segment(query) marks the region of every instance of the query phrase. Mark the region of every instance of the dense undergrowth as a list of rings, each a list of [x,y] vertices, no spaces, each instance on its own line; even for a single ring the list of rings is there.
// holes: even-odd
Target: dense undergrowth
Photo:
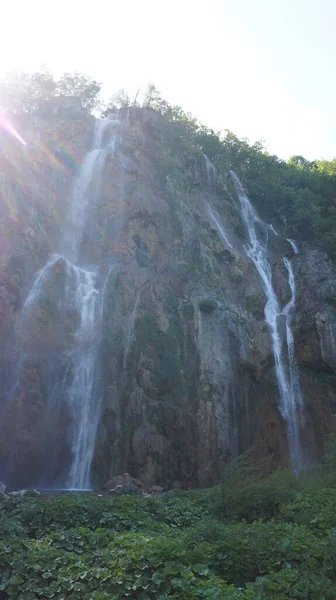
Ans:
[[[0,598],[31,600],[43,598],[94,600],[133,598],[141,600],[188,599],[275,599],[334,600],[336,596],[336,476],[334,453],[330,453],[322,463],[297,480],[290,471],[280,470],[266,477],[245,457],[239,459],[224,471],[222,485],[209,490],[169,492],[160,497],[121,496],[117,497],[100,497],[93,495],[64,495],[56,497],[14,497],[2,503],[0,510]]]

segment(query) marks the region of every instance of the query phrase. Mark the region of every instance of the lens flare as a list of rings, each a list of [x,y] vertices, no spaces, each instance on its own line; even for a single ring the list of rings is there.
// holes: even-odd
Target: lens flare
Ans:
[[[0,112],[0,127],[2,128],[15,138],[26,147],[29,146],[16,130],[8,118],[4,114]]]

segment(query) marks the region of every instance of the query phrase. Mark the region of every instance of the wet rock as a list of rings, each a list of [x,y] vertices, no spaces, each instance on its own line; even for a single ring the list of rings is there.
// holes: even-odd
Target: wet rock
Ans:
[[[4,492],[1,491],[0,494],[0,501],[4,501],[8,499],[9,497],[9,495]]]
[[[10,496],[22,497],[28,494],[32,496],[36,496],[36,497],[40,496],[40,492],[38,490],[32,489],[31,490],[27,489],[22,489],[24,490],[14,491],[9,493]]]
[[[186,147],[169,143],[176,136],[165,118],[152,110],[134,107],[127,111],[128,123],[119,152],[107,159],[96,200],[91,206],[82,244],[84,262],[95,266],[99,275],[98,288],[104,290],[101,331],[97,331],[99,378],[96,391],[102,406],[92,467],[92,478],[103,491],[117,494],[129,487],[148,491],[162,483],[166,488],[208,486],[218,482],[222,465],[253,446],[280,465],[288,459],[286,433],[278,407],[278,390],[269,333],[264,320],[265,297],[258,273],[243,250],[245,235],[232,191],[224,183],[204,189],[197,164]],[[73,457],[69,442],[72,421],[65,402],[48,418],[51,392],[61,400],[64,391],[53,384],[73,378],[72,365],[59,360],[73,348],[80,319],[72,300],[77,289],[72,270],[62,257],[55,261],[41,288],[41,294],[23,314],[22,308],[37,274],[58,246],[69,210],[74,176],[92,142],[94,117],[79,115],[75,100],[61,99],[42,108],[52,119],[28,115],[19,132],[30,142],[29,162],[21,151],[3,140],[0,157],[12,168],[0,172],[0,183],[18,212],[15,220],[4,202],[0,222],[1,253],[0,268],[0,346],[5,360],[0,359],[1,400],[7,408],[0,444],[0,467],[14,465],[9,485],[28,487],[44,473],[50,472],[50,483],[66,477]],[[306,409],[304,435],[313,449],[312,456],[319,455],[331,429],[336,408],[336,274],[332,264],[324,254],[300,243],[300,252],[291,258],[297,286],[297,312],[293,317],[293,334]],[[274,284],[282,307],[288,301],[289,287],[283,256],[292,250],[280,235],[271,238]],[[205,190],[207,199],[227,228],[232,250],[224,243],[205,206]],[[5,403],[6,395],[16,389],[10,403]],[[112,472],[122,474],[109,480]]]

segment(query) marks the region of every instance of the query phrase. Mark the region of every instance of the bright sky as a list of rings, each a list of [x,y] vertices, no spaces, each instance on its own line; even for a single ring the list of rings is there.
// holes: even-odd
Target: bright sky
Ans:
[[[286,158],[293,154],[301,154],[308,158],[332,158],[336,156],[335,66],[336,50],[336,0],[206,0],[56,0],[12,0],[1,5],[0,77],[13,69],[36,70],[42,63],[57,75],[65,71],[79,70],[103,82],[104,95],[109,95],[122,86],[132,94],[151,81],[159,88],[165,98],[191,112],[207,125],[216,129],[230,129],[240,136],[251,140],[264,139],[268,150]]]

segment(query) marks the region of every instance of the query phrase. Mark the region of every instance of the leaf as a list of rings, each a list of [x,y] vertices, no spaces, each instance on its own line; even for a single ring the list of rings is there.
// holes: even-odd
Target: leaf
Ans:
[[[193,571],[201,575],[206,575],[209,573],[209,569],[206,565],[200,564],[198,563],[192,567]]]

